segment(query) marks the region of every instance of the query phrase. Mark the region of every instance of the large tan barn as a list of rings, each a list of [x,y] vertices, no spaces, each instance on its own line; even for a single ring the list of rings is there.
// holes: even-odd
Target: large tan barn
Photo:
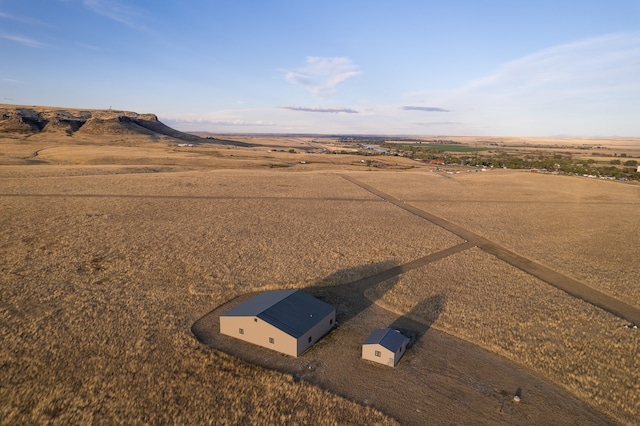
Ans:
[[[277,290],[264,292],[220,315],[220,333],[227,335],[295,357],[299,356],[316,342],[335,326],[336,311],[334,307],[300,290]]]
[[[410,340],[397,330],[389,328],[381,328],[373,331],[363,344],[362,349],[362,358],[368,360],[394,367],[406,351],[406,347]]]

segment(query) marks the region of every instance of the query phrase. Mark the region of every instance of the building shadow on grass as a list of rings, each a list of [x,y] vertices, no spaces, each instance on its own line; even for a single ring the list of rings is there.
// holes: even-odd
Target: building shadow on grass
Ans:
[[[418,342],[431,327],[433,324],[444,311],[446,304],[446,295],[442,294],[437,294],[422,301],[412,308],[410,312],[400,317],[389,326],[389,328],[397,329],[404,335],[410,339],[407,350]]]
[[[384,283],[383,291],[387,291],[398,282],[400,273],[396,262],[387,261],[343,269],[326,277],[310,287],[303,288],[304,291],[330,304],[336,308],[336,320],[338,325],[347,323],[353,318],[371,306],[375,302],[365,296],[365,292],[369,289]],[[346,278],[355,276],[360,278],[344,283]]]
[[[368,335],[377,328],[388,326],[397,329],[410,339],[407,349],[417,344],[444,310],[446,302],[445,295],[436,295],[419,302],[406,315],[398,315],[376,304],[376,300],[382,297],[398,283],[401,275],[406,269],[393,262],[379,262],[340,270],[302,289],[306,292],[335,307],[337,326],[300,357],[295,358],[220,333],[219,319],[221,314],[254,296],[257,292],[240,295],[217,307],[196,321],[191,328],[193,335],[209,348],[228,354],[239,360],[290,375],[293,381],[303,380],[347,398],[360,401],[365,400],[370,395],[372,383],[381,386],[396,383],[406,399],[416,396],[411,387],[404,390],[401,379],[389,371],[377,369],[361,359],[362,352],[361,347]],[[420,410],[407,412],[394,410],[383,401],[379,407],[395,417],[413,423]],[[343,379],[351,376],[359,378],[354,385]],[[407,374],[412,374],[410,369],[403,372],[405,380]],[[420,351],[416,351],[416,356],[420,357]]]
[[[373,305],[377,298],[381,298],[397,284],[402,273],[406,272],[405,268],[392,261],[384,261],[340,270],[320,280],[314,285],[301,289],[335,307],[337,327],[331,331],[336,331]],[[409,348],[420,340],[443,311],[446,303],[446,295],[435,295],[416,304],[409,313],[400,316],[388,327],[397,329],[410,339]],[[250,357],[224,343],[226,337],[219,334],[219,318],[220,314],[258,293],[252,293],[239,296],[214,309],[193,323],[191,331],[198,340],[208,346],[222,350],[250,362],[256,362]],[[377,286],[375,296],[367,297],[366,291]],[[382,324],[372,325],[371,332]]]
[[[367,289],[385,281],[390,280],[388,284],[392,287],[398,281],[397,263],[390,261],[385,261],[340,270],[320,280],[313,285],[300,289],[330,304],[336,308],[336,324],[344,324],[373,304],[364,294]],[[253,293],[239,296],[217,307],[194,322],[191,328],[192,332],[197,339],[203,343],[208,344],[213,334],[218,334],[218,329],[210,330],[214,317],[260,292]]]
[[[399,281],[401,273],[405,272],[402,266],[392,262],[384,262],[371,265],[369,270],[378,271],[363,278],[344,284],[323,285],[304,288],[305,291],[336,307],[336,319],[338,326],[348,323],[351,319],[366,310],[393,288]],[[387,326],[397,330],[410,339],[407,349],[416,344],[425,334],[444,311],[446,304],[446,294],[437,294],[419,302],[407,313],[398,317],[394,322]],[[333,282],[347,274],[362,272],[362,267],[336,272],[320,282]],[[367,294],[367,290],[377,287],[375,297]],[[372,327],[371,332],[376,328]]]

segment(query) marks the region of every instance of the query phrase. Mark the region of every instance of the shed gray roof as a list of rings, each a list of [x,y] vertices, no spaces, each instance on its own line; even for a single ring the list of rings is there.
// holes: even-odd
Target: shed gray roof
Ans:
[[[390,351],[395,352],[402,346],[403,342],[410,340],[398,331],[394,329],[388,328],[381,328],[373,331],[365,341],[364,344],[379,344]]]
[[[255,316],[274,326],[295,338],[299,338],[311,329],[321,320],[334,311],[334,307],[300,290],[276,290],[261,293],[241,304],[220,315],[223,316]]]

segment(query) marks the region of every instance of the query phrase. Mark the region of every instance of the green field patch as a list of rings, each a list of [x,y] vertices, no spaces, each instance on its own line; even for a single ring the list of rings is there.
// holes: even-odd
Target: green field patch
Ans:
[[[480,148],[461,145],[430,145],[434,148],[446,152],[470,152],[487,151],[493,149],[486,147]]]
[[[443,152],[471,152],[486,151],[495,149],[496,148],[482,147],[472,147],[464,145],[450,144],[409,144],[407,145],[403,145],[403,147],[408,147],[430,149],[437,150]]]

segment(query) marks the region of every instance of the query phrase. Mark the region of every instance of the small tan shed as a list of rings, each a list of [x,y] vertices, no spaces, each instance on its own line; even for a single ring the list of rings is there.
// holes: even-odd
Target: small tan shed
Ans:
[[[334,307],[300,290],[277,290],[264,292],[222,314],[220,318],[220,333],[233,337],[295,357],[299,356],[316,342],[335,326],[336,311]]]
[[[362,349],[362,358],[371,361],[394,367],[398,362],[405,352],[410,339],[403,335],[397,330],[389,328],[381,328],[373,331],[363,344]]]

